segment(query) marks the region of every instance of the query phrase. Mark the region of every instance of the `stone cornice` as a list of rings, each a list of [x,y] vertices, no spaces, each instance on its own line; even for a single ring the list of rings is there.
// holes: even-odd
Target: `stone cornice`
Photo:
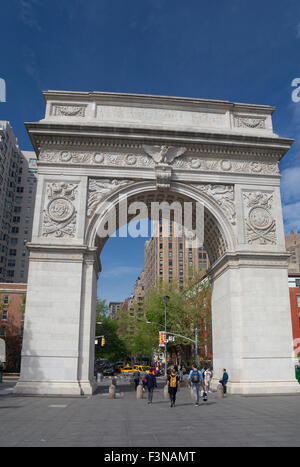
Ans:
[[[101,264],[97,248],[91,248],[86,245],[81,245],[49,244],[28,242],[26,245],[30,253],[30,261],[45,262],[55,262],[59,261],[70,262],[76,262],[90,264],[94,265],[96,272],[101,272]]]
[[[209,271],[213,278],[216,279],[229,269],[252,268],[256,269],[261,268],[265,269],[268,268],[278,268],[287,269],[288,263],[289,253],[283,252],[252,252],[228,252],[216,261]]]
[[[223,133],[192,132],[148,129],[95,126],[39,122],[25,124],[37,154],[39,154],[42,147],[72,147],[77,148],[120,147],[136,149],[141,149],[144,144],[185,144],[188,151],[207,154],[216,153],[227,155],[232,154],[260,155],[259,156],[272,154],[280,160],[289,149],[294,140],[286,138],[237,134],[229,132]]]
[[[142,94],[124,93],[100,92],[88,92],[47,90],[43,92],[44,99],[46,104],[49,100],[54,100],[66,102],[79,102],[118,103],[135,105],[167,107],[189,109],[191,106],[199,108],[222,109],[238,111],[250,111],[261,112],[272,115],[275,109],[274,106],[231,102],[226,100],[222,100],[206,99],[186,97]]]

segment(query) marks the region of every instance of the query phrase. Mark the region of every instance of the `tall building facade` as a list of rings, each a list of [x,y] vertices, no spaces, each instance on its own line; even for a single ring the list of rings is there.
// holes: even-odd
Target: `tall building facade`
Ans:
[[[285,235],[286,247],[286,248],[288,252],[292,256],[290,256],[288,269],[289,273],[300,273],[300,233],[296,233],[293,231],[291,231],[290,234]]]
[[[111,319],[116,319],[117,316],[120,310],[120,308],[121,302],[110,302],[109,305],[109,315]]]
[[[168,223],[168,236],[162,236],[164,226],[160,225],[160,236],[155,236],[145,243],[144,254],[144,275],[145,291],[153,287],[158,279],[166,281],[178,280],[180,284],[183,284],[185,279],[202,270],[205,272],[209,265],[208,255],[203,247],[193,248],[189,240],[182,236],[177,236],[174,222],[171,219]]]
[[[0,121],[0,282],[13,283],[26,283],[28,271],[28,256],[26,244],[31,238],[36,189],[36,169],[37,162],[35,153],[30,151],[20,151],[17,139],[9,122],[5,121]]]

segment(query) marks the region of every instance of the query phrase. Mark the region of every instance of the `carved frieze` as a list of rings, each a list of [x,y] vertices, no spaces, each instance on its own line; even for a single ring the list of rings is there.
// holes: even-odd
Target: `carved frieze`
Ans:
[[[105,179],[90,179],[89,182],[88,192],[87,209],[87,216],[91,217],[96,210],[98,205],[110,194],[116,189],[127,184],[132,183],[132,180]]]
[[[265,117],[260,117],[262,118],[256,117],[257,118],[242,116],[238,115],[234,115],[234,126],[240,128],[261,129],[265,129]]]
[[[246,219],[245,217],[246,233],[246,239],[249,244],[258,244],[262,245],[269,244],[276,244],[276,223],[273,217],[272,212],[273,194],[258,191],[256,192],[244,192],[243,195],[245,205]]]
[[[221,208],[223,212],[229,220],[232,225],[235,225],[236,221],[236,214],[234,194],[234,185],[224,185],[200,184],[194,185],[196,184],[192,185],[198,190],[206,194],[210,198],[214,200]]]
[[[85,117],[86,106],[84,105],[69,105],[53,104],[51,114],[55,116],[78,117]]]
[[[43,212],[42,236],[47,237],[71,238],[75,236],[76,226],[76,219],[77,213],[73,202],[76,197],[78,184],[59,182],[47,183],[47,193],[48,197],[47,204]]]
[[[226,158],[184,154],[185,148],[169,148],[164,150],[159,146],[154,150],[152,149],[147,155],[140,152],[113,151],[102,151],[55,150],[45,149],[41,151],[39,161],[49,163],[76,164],[107,166],[142,168],[153,168],[161,164],[166,164],[175,169],[196,170],[200,172],[218,172],[243,174],[266,175],[278,175],[279,171],[277,162],[269,159],[257,160],[233,158]]]

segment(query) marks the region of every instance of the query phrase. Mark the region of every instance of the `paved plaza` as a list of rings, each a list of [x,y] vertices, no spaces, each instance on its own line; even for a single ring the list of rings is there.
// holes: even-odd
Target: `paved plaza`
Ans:
[[[5,381],[0,386],[0,447],[16,447],[97,446],[106,447],[175,447],[232,446],[300,446],[299,432],[300,426],[300,396],[236,396],[228,395],[223,399],[218,399],[216,393],[211,394],[207,403],[201,402],[199,407],[195,407],[190,397],[190,391],[184,386],[178,394],[176,407],[171,409],[169,403],[163,396],[163,380],[159,380],[159,386],[154,395],[153,406],[148,406],[146,397],[141,400],[136,400],[134,391],[127,382],[120,383],[116,399],[110,400],[107,393],[110,381],[107,379],[99,385],[97,394],[87,397],[23,397],[14,395],[15,380]]]

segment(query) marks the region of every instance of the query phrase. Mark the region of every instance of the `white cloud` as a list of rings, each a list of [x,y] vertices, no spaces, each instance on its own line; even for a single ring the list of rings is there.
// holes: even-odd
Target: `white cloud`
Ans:
[[[39,32],[43,30],[42,29],[41,25],[38,20],[36,12],[36,6],[40,4],[38,0],[20,0],[19,3],[20,6],[19,11],[20,17],[23,23],[29,27],[38,30]]]
[[[284,220],[285,232],[288,233],[292,230],[296,232],[300,231],[300,201],[286,205],[283,205],[283,214]]]
[[[110,267],[110,269],[104,270],[102,274],[102,278],[117,278],[121,279],[125,277],[132,276],[136,276],[136,279],[141,272],[141,267],[128,266],[118,265],[120,266]]]
[[[292,167],[286,169],[282,171],[281,187],[281,191],[283,203],[288,203],[297,202],[300,198],[300,166]]]

